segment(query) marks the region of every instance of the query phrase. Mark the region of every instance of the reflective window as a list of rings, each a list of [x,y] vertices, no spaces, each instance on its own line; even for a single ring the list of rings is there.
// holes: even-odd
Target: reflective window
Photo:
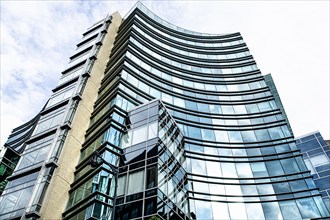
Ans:
[[[245,205],[242,203],[228,203],[229,208],[230,212],[230,215],[231,219],[247,219],[247,217],[245,209]]]
[[[288,201],[281,201],[279,202],[283,217],[283,218],[288,219],[300,219],[302,218],[295,202],[290,200]]]
[[[274,219],[281,219],[283,218],[278,204],[277,202],[263,202],[265,203],[261,203],[264,213],[265,219],[271,220]]]
[[[248,219],[254,219],[256,220],[265,219],[263,212],[263,211],[262,207],[260,203],[246,203],[245,206],[246,207],[247,215]]]
[[[129,174],[128,190],[127,193],[128,195],[136,193],[141,192],[144,190],[144,170],[139,171],[135,172]]]
[[[320,154],[318,155],[310,156],[310,160],[313,165],[316,166],[321,165],[319,164],[327,163],[328,161],[327,156],[326,158],[325,154]]]
[[[195,200],[195,204],[196,210],[198,210],[195,214],[197,219],[213,219],[212,212],[212,208],[209,202]]]
[[[224,203],[214,202],[212,202],[213,215],[213,219],[230,219],[228,207],[228,204]]]

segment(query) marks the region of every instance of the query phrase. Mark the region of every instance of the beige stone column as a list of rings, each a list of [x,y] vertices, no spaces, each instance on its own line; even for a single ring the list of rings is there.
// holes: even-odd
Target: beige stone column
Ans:
[[[84,141],[84,136],[89,125],[90,117],[93,110],[93,105],[96,100],[101,81],[104,75],[104,71],[108,62],[111,50],[114,44],[114,41],[119,27],[122,21],[121,15],[117,12],[112,15],[113,17],[103,42],[92,69],[82,96],[82,100],[80,101],[71,124],[71,128],[68,133],[58,162],[58,166],[55,171],[48,188],[40,211],[41,219],[62,219],[62,214],[65,210],[69,195],[70,186],[74,179],[74,172],[79,160],[81,147]]]

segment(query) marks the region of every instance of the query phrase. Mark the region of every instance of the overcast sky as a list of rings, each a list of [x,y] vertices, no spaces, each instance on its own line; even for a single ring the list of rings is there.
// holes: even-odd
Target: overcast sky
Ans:
[[[222,33],[241,32],[243,37],[263,74],[271,73],[275,82],[296,137],[319,129],[325,139],[329,139],[329,12],[329,1],[173,1],[142,1],[147,7],[162,18],[176,25],[195,31],[210,33]],[[38,113],[52,93],[51,89],[55,87],[60,77],[60,72],[64,70],[83,32],[90,26],[110,13],[118,10],[123,17],[135,3],[134,1],[0,1],[1,7],[1,136],[1,146],[5,143],[12,129],[26,122]]]

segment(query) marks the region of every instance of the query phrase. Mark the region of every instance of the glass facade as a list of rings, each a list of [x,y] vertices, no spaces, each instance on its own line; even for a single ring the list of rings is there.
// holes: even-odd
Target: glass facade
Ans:
[[[111,51],[92,112],[80,151],[78,164],[75,168],[74,178],[68,190],[68,201],[61,217],[65,219],[210,219],[303,219],[327,217],[329,213],[297,146],[272,79],[261,74],[240,33],[218,35],[193,32],[175,26],[163,20],[138,2],[120,25]],[[29,193],[30,185],[45,186],[33,188],[33,199],[26,215],[33,211],[38,211],[43,204],[43,196],[56,168],[51,162],[57,160],[78,104],[98,50],[107,46],[101,43],[110,21],[105,20],[97,23],[86,32],[62,77],[58,86],[43,112],[14,173],[23,173],[27,179],[14,195],[10,190],[21,175],[14,176],[0,199],[0,206],[9,216],[21,216],[23,212],[19,209],[23,193]],[[100,157],[101,163],[96,168],[91,166],[95,154]],[[4,206],[9,201],[11,196],[16,196],[13,204]],[[39,164],[50,164],[39,168]]]
[[[315,184],[319,189],[320,193],[322,194],[322,198],[328,209],[330,212],[330,149],[329,145],[324,140],[321,134],[317,131],[318,132],[313,132],[309,134],[302,136],[296,138],[296,144],[303,154],[303,158],[305,162],[313,177]]]

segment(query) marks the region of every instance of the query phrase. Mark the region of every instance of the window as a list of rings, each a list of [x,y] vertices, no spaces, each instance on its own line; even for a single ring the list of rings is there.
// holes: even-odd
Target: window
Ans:
[[[53,94],[52,98],[48,102],[46,107],[49,107],[58,103],[72,96],[73,93],[75,88],[75,85],[74,85],[67,88],[66,88]]]
[[[319,155],[312,156],[310,157],[311,163],[315,166],[321,165],[321,164],[325,163],[329,162],[328,161],[327,157],[323,154],[319,154]]]
[[[54,111],[47,114],[40,119],[38,124],[33,134],[33,135],[44,132],[45,131],[58,125],[61,123],[64,113],[65,107],[59,109],[57,109]]]
[[[144,189],[144,170],[139,170],[141,171],[134,172],[129,174],[129,182],[128,189],[127,193],[128,195],[133,194],[140,192],[142,192]]]

